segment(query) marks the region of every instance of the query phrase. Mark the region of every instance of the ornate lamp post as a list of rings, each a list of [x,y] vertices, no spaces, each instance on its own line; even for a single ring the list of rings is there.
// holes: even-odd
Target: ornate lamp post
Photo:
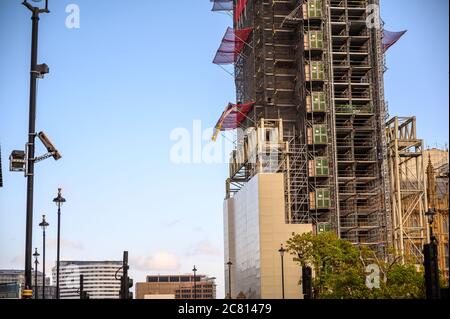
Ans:
[[[192,270],[194,274],[194,299],[197,299],[196,290],[196,274],[197,270],[195,264]]]
[[[42,278],[43,282],[42,287],[42,299],[45,299],[45,285],[46,287],[45,279],[46,281],[45,272],[45,266],[46,268],[45,262],[46,242],[46,229],[49,225],[45,218],[47,216],[43,215],[42,216],[42,220],[40,224],[38,225],[42,228],[43,232],[43,246],[42,250],[43,254],[42,261],[43,266],[42,264],[43,269],[42,274]]]
[[[38,258],[40,255],[37,250],[37,248],[35,248],[35,253],[34,251],[33,257],[35,257],[35,262],[34,260],[35,266],[35,285],[34,289],[35,293],[35,299],[38,299],[38,267],[39,261],[38,263]]]
[[[231,269],[232,263],[230,259],[227,263],[228,267],[228,298],[231,299],[232,299],[231,288]]]
[[[280,254],[281,258],[281,262],[282,282],[282,299],[285,299],[285,295],[284,278],[284,253],[286,252],[286,248],[285,250],[282,244],[281,247],[278,251]]]
[[[56,293],[56,299],[60,299],[60,290],[59,281],[60,261],[60,227],[61,211],[61,207],[66,201],[62,196],[62,189],[58,187],[58,193],[57,197],[53,199],[53,202],[55,202],[58,208],[58,212],[57,213],[58,217],[57,226],[57,274]]]

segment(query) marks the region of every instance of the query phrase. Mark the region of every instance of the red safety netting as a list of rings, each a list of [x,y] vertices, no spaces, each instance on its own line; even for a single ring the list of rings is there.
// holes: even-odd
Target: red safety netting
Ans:
[[[238,0],[236,4],[235,10],[234,13],[234,19],[235,23],[238,23],[242,14],[244,11],[247,5],[248,0]]]
[[[215,131],[212,139],[215,141],[220,131],[224,131],[231,130],[238,128],[247,115],[254,105],[254,102],[251,102],[243,104],[235,104],[229,103],[222,114],[215,127]]]
[[[209,1],[213,2],[213,6],[212,11],[232,11],[233,9],[233,0],[211,0]]]
[[[383,45],[383,51],[385,52],[399,40],[407,31],[395,32],[384,30],[383,33],[382,43]]]
[[[238,30],[234,30],[229,27],[226,32],[223,38],[220,46],[213,61],[214,64],[222,65],[235,63],[237,59],[246,43],[253,28],[249,28]]]

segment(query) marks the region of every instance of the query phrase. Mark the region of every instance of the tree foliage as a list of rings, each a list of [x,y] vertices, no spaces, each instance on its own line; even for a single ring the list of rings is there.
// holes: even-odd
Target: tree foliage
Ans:
[[[302,235],[296,234],[287,242],[287,249],[293,256],[295,261],[302,266],[312,266],[314,273],[313,286],[315,298],[350,299],[413,299],[424,298],[425,294],[423,270],[411,264],[403,265],[396,261],[390,263],[379,260],[374,252],[365,247],[358,247],[345,240],[340,239],[333,233],[322,233],[318,235],[307,233]],[[377,264],[380,270],[380,283],[379,288],[369,288],[366,284],[367,273],[365,268],[371,264]]]

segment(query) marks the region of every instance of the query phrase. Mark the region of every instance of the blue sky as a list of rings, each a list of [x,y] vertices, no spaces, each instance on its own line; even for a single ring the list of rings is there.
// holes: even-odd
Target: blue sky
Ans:
[[[213,126],[227,102],[235,98],[232,78],[211,62],[225,30],[232,21],[227,15],[210,13],[210,2],[206,0],[153,1],[55,0],[49,2],[52,13],[41,17],[39,62],[50,65],[51,73],[39,83],[37,129],[46,131],[64,156],[60,162],[48,160],[38,164],[35,186],[35,226],[45,212],[51,225],[48,231],[48,267],[55,261],[56,209],[51,201],[60,185],[68,202],[63,208],[62,233],[64,238],[62,256],[67,259],[121,259],[122,250],[129,251],[134,282],[144,280],[146,274],[169,273],[189,273],[195,263],[199,272],[218,277],[218,297],[223,296],[223,241],[222,208],[227,170],[226,164],[174,164],[168,156],[174,143],[169,136],[176,127],[192,130],[194,120],[200,120],[204,129]],[[417,115],[420,136],[430,145],[443,146],[448,140],[448,1],[384,0],[382,10],[387,29],[394,31],[409,29],[408,33],[397,45],[389,50],[385,87],[391,115]],[[31,22],[29,13],[18,1],[0,0],[0,41],[1,45],[0,74],[0,142],[3,154],[4,186],[0,191],[0,268],[23,268],[25,214],[25,180],[22,174],[8,172],[7,156],[11,150],[24,148],[28,126],[29,59]],[[79,4],[81,16],[81,29],[66,29],[66,6],[71,3]],[[34,226],[34,246],[41,248],[41,231]]]

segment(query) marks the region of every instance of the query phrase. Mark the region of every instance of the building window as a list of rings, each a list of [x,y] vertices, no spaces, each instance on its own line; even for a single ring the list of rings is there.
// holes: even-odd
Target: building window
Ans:
[[[316,176],[328,176],[329,174],[329,161],[327,158],[323,157],[317,157],[315,160],[315,172]]]
[[[442,214],[441,217],[442,215],[442,232],[444,233],[448,233],[449,231],[448,218],[448,214],[447,216]]]
[[[307,44],[308,48],[311,49],[322,49],[323,47],[323,33],[320,31],[310,31],[304,36],[306,36],[308,41]]]
[[[170,282],[180,282],[180,277],[176,276],[177,277],[173,276],[171,277],[170,278]]]
[[[331,232],[332,230],[331,223],[318,223],[317,226],[317,231],[319,234],[322,233],[327,232]]]
[[[318,18],[322,17],[322,1],[320,0],[309,0],[307,5],[308,9],[308,17],[311,18]]]
[[[316,91],[311,93],[312,94],[308,96],[306,100],[306,104],[307,112],[311,113],[312,112],[326,112],[327,110],[326,96],[324,92],[320,92]]]
[[[311,96],[312,100],[313,111],[318,112],[325,112],[326,110],[326,104],[325,93],[323,92],[313,92]]]
[[[331,203],[330,194],[330,190],[326,188],[316,189],[316,205],[318,209],[326,209],[330,208],[330,201]]]
[[[445,262],[444,260],[445,267],[448,271],[449,267],[449,247],[448,243],[444,245],[444,254]]]
[[[159,282],[169,282],[169,277],[159,277]]]
[[[315,125],[313,126],[314,144],[327,144],[328,141],[327,128],[325,125]]]
[[[309,81],[323,81],[324,79],[324,65],[322,61],[312,61],[307,65],[306,66],[306,79]]]

